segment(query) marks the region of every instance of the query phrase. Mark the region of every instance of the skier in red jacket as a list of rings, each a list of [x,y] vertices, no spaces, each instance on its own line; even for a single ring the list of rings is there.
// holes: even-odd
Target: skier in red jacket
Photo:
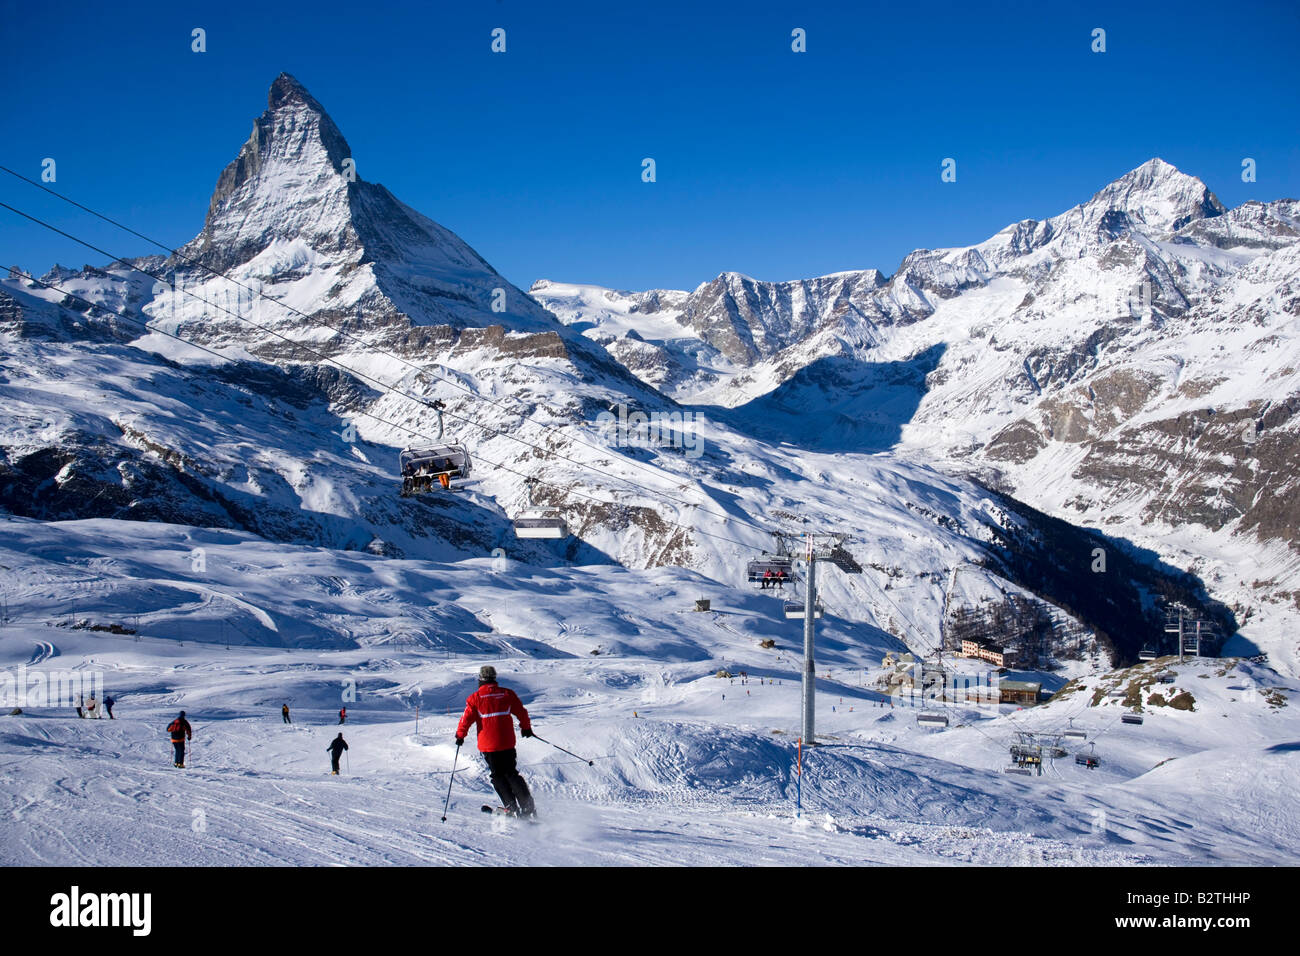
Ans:
[[[174,766],[178,768],[184,768],[185,745],[187,740],[192,740],[192,727],[186,719],[185,711],[180,711],[179,716],[168,725],[167,730],[170,735],[170,739],[174,749]]]
[[[513,718],[518,717],[522,737],[533,737],[529,715],[516,694],[512,690],[498,686],[496,671],[491,665],[484,665],[479,672],[479,688],[467,698],[466,708],[456,730],[455,741],[457,747],[462,746],[471,723],[476,727],[477,744],[490,769],[492,783],[506,812],[524,817],[534,817],[535,805],[526,783],[516,768],[516,743]]]

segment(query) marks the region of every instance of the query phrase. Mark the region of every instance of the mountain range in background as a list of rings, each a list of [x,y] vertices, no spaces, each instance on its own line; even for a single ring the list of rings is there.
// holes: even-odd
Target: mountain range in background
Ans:
[[[774,545],[764,529],[844,531],[864,574],[826,578],[825,599],[847,638],[888,635],[922,653],[938,644],[952,600],[1001,600],[1014,593],[1043,601],[1062,628],[1096,634],[1117,659],[1129,659],[1158,626],[1162,599],[1194,604],[1234,637],[1233,650],[1266,650],[1294,674],[1300,613],[1300,510],[1295,507],[1300,396],[1300,206],[1290,199],[1226,209],[1202,182],[1154,159],[1057,218],[1017,223],[971,248],[914,251],[891,278],[873,270],[770,283],[728,272],[693,291],[624,292],[540,280],[523,293],[457,237],[363,178],[339,129],[299,82],[282,73],[239,156],[220,174],[202,232],[179,251],[33,277],[15,266],[0,286],[4,359],[0,382],[0,507],[37,521],[106,518],[237,529],[276,541],[446,562],[504,552],[535,565],[684,566],[723,587],[737,583],[746,559]],[[446,439],[465,443],[475,456],[474,478],[453,496],[398,497],[395,454],[405,443]],[[617,406],[693,416],[705,452],[611,441],[597,417]],[[509,519],[528,503],[527,478],[540,478],[539,502],[563,510],[575,537],[555,545],[515,541]],[[426,402],[445,402],[445,436]],[[338,643],[325,622],[308,640]],[[276,641],[250,619],[246,631]]]

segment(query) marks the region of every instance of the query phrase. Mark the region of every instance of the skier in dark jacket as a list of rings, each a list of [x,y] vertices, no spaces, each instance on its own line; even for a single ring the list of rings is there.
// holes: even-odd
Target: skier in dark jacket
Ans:
[[[115,719],[112,712],[113,707],[116,703],[115,699],[110,696],[105,696],[103,703],[110,719]]]
[[[290,712],[287,703],[282,705],[282,723],[291,724]]]
[[[339,775],[339,763],[342,753],[349,749],[347,744],[344,739],[341,731],[326,749],[331,754],[332,770],[332,775]]]
[[[456,730],[455,741],[457,747],[462,746],[471,722],[476,726],[477,745],[490,770],[491,781],[507,813],[528,817],[535,817],[535,804],[526,783],[516,768],[514,717],[518,717],[521,733],[525,738],[533,736],[529,715],[516,694],[512,690],[498,686],[495,668],[485,664],[479,671],[479,688],[467,700],[466,708]]]
[[[192,739],[192,729],[186,718],[185,712],[181,711],[178,717],[167,727],[174,750],[174,767],[184,768],[185,742]]]

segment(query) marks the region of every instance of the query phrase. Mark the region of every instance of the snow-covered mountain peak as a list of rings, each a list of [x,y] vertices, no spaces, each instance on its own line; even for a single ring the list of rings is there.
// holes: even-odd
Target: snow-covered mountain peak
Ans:
[[[209,282],[214,271],[274,291],[274,297],[293,309],[365,317],[365,327],[377,329],[392,322],[397,332],[411,325],[436,325],[459,329],[500,325],[511,331],[537,332],[555,329],[553,318],[501,276],[458,236],[398,200],[388,189],[360,175],[364,160],[355,158],[343,134],[319,102],[293,76],[282,72],[270,86],[267,109],[254,121],[253,132],[218,178],[203,230],[170,264],[187,289]]]
[[[296,79],[284,72],[271,84],[267,108],[254,122],[252,133],[232,162],[220,174],[211,199],[204,229],[187,253],[198,253],[212,266],[222,270],[248,261],[277,239],[290,240],[301,236],[314,248],[341,247],[351,218],[350,187],[358,181],[349,145],[332,119]]]
[[[1151,234],[1173,232],[1194,221],[1219,216],[1227,209],[1200,179],[1184,173],[1160,158],[1153,158],[1103,188],[1077,210],[1088,220],[1104,219],[1116,235],[1134,227]],[[1128,221],[1117,221],[1120,214]]]

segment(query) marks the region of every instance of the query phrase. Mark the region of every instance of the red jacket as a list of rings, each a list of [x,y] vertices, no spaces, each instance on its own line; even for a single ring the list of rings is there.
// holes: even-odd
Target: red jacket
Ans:
[[[516,740],[512,715],[519,719],[521,730],[531,730],[529,715],[516,694],[511,690],[492,683],[484,683],[467,700],[466,708],[456,730],[456,737],[461,738],[466,736],[471,722],[476,726],[477,745],[480,752],[493,752],[515,748]]]
[[[192,730],[188,721],[182,718],[177,718],[169,725],[167,729],[170,733],[172,742],[177,743],[187,738],[192,739]]]

